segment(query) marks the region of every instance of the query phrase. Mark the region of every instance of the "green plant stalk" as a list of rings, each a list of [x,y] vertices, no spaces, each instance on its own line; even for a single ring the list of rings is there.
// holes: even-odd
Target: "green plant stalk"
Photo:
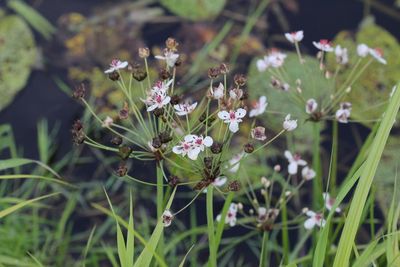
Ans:
[[[321,186],[322,178],[321,162],[320,157],[320,133],[321,135],[320,123],[314,123],[313,126],[313,134],[314,138],[313,151],[313,168],[316,172],[316,176],[313,180],[313,209],[319,209],[321,205],[322,201],[322,184]]]
[[[287,225],[288,218],[286,202],[286,198],[282,200],[281,209],[282,231],[282,239],[283,253],[283,257],[282,261],[285,266],[288,262],[288,258],[290,251],[289,241],[288,224]]]
[[[222,236],[225,224],[225,220],[222,220],[222,219],[218,222],[216,232],[216,239],[215,244],[217,252],[218,250]],[[221,214],[221,218],[226,218],[229,208],[234,196],[234,193],[230,191],[225,201]]]
[[[208,236],[209,244],[209,257],[208,266],[211,267],[217,267],[217,254],[215,240],[214,218],[213,211],[213,187],[212,185],[207,187],[207,193],[206,201],[207,217]],[[225,218],[221,218],[222,221]]]
[[[157,198],[156,196],[157,202],[157,218],[161,218],[164,211],[164,204],[163,206],[164,201],[163,180],[163,175],[161,167],[159,164],[161,164],[161,162],[159,162],[156,167],[157,185]],[[164,258],[164,233],[162,232],[158,243],[157,250],[156,249],[158,256],[159,254],[161,258]]]
[[[260,256],[259,267],[263,267],[268,266],[268,251],[267,247],[268,245],[269,233],[266,231],[264,231],[262,240],[262,244]]]
[[[360,222],[361,217],[373,180],[375,174],[381,157],[386,143],[400,106],[400,96],[399,83],[386,110],[376,135],[361,173],[358,185],[357,185],[344,228],[340,239],[336,256],[334,260],[334,267],[344,267],[349,266],[352,246],[355,240],[356,235]]]
[[[332,159],[330,172],[330,176],[329,191],[334,195],[336,195],[337,172],[337,163],[338,143],[338,123],[337,121],[333,121],[332,126],[332,149],[331,154],[332,152]]]

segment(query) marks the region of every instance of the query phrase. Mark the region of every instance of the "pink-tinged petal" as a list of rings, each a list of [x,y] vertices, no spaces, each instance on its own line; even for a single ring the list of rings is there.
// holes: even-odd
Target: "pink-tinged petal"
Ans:
[[[309,230],[313,229],[315,227],[316,221],[312,218],[307,219],[304,223],[304,227]]]
[[[166,58],[164,56],[156,55],[155,58],[161,60],[165,60]]]
[[[219,176],[221,177],[217,177],[214,181],[213,184],[216,186],[220,187],[224,185],[226,182],[227,181],[227,177],[223,176]]]
[[[154,105],[149,106],[147,109],[148,112],[155,110],[158,106],[157,104],[152,104]]]
[[[171,99],[168,95],[166,98],[165,96],[165,98],[162,102],[163,105],[165,105],[169,103]]]
[[[193,142],[199,137],[197,135],[193,135],[189,134],[190,135],[186,135],[184,138],[184,141],[188,143]]]
[[[204,138],[203,143],[206,147],[210,147],[213,143],[213,139],[209,136],[208,136]]]
[[[284,155],[288,160],[289,161],[293,161],[293,157],[290,151],[286,150],[284,153]]]
[[[119,69],[124,68],[126,68],[128,66],[128,62],[126,61],[122,62],[120,62],[120,64],[118,66]]]
[[[190,149],[188,153],[188,157],[193,160],[196,160],[201,150],[199,147],[195,147],[191,149]]]
[[[230,114],[226,111],[222,111],[218,112],[218,117],[223,120],[229,120],[230,116]]]
[[[309,209],[306,213],[307,216],[310,217],[314,217],[316,214],[314,211],[310,210]]]
[[[221,219],[221,214],[219,214],[218,216],[217,214],[216,221],[218,221],[218,223]],[[203,190],[206,191],[206,190],[207,189]]]
[[[115,71],[115,68],[109,68],[111,69],[107,69],[107,70],[103,72],[105,73],[107,73],[105,74],[111,73]]]
[[[182,154],[183,151],[181,146],[174,146],[172,151],[176,154]]]
[[[245,109],[241,108],[239,108],[235,113],[236,118],[241,118],[245,117],[245,116],[247,112]]]
[[[259,98],[259,102],[260,106],[262,106],[266,104],[267,102],[267,97],[266,96],[262,96]]]
[[[252,109],[251,111],[250,109],[249,116],[251,118],[257,115],[258,111],[257,109]]]
[[[235,216],[234,218],[230,219],[229,225],[232,227],[236,225],[236,222],[237,220]]]
[[[293,175],[297,174],[298,168],[298,167],[297,163],[293,161],[293,162],[290,163],[288,167],[288,170],[289,174]]]
[[[234,133],[235,133],[239,130],[239,126],[238,122],[234,121],[229,124],[229,130]]]
[[[301,159],[297,160],[297,164],[301,166],[306,166],[307,164],[308,163],[304,160]]]

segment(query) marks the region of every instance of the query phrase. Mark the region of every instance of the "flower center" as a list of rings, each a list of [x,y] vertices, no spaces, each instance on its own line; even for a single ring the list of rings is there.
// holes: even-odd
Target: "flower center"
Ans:
[[[236,118],[236,117],[234,112],[230,112],[229,116],[230,114],[230,119],[233,120],[237,119]]]

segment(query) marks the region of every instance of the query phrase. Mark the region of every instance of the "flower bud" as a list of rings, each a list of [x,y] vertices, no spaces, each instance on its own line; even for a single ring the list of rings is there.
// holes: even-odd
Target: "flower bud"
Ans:
[[[75,87],[75,89],[72,96],[74,99],[78,99],[83,98],[85,97],[85,93],[86,89],[85,90],[85,86],[83,83]]]
[[[241,185],[239,181],[237,180],[233,180],[235,181],[231,181],[228,185],[228,190],[234,192],[236,192],[240,190],[241,189]]]
[[[77,145],[79,145],[83,143],[85,139],[85,134],[83,130],[83,125],[80,120],[76,120],[73,124],[71,131],[72,135],[73,142]]]
[[[254,146],[250,143],[248,143],[244,145],[244,150],[245,152],[250,154],[251,153],[254,151]]]
[[[141,67],[138,65],[134,65],[132,69],[132,76],[135,80],[139,81],[139,82],[144,80],[147,76],[147,72]]]
[[[248,79],[244,76],[246,75],[240,74],[236,74],[234,77],[234,81],[237,86],[244,86],[246,84],[247,80]]]
[[[173,175],[171,175],[168,180],[168,184],[173,188],[177,186],[176,185],[179,183],[179,178],[177,176]]]
[[[128,171],[127,167],[125,163],[126,162],[121,162],[118,167],[116,171],[116,174],[120,177],[122,177],[126,175]]]
[[[152,146],[156,149],[160,148],[162,145],[162,143],[159,137],[154,137],[152,140]]]
[[[122,160],[124,160],[128,159],[130,155],[132,152],[132,148],[131,148],[128,146],[123,146],[119,148],[118,154]]]
[[[214,141],[210,148],[213,154],[217,154],[221,153],[223,146],[224,145],[216,141]]]
[[[163,70],[160,70],[159,74],[159,78],[163,80],[167,80],[171,78],[172,76],[170,72],[166,69],[161,69]]]
[[[220,73],[225,74],[229,73],[229,66],[225,63],[221,63],[219,67],[220,71]]]
[[[175,95],[177,94],[173,95],[172,94],[171,99],[170,101],[171,105],[175,105],[179,104],[182,100],[182,96],[180,95]]]
[[[158,108],[154,110],[153,113],[156,117],[161,117],[164,113],[164,108]]]
[[[159,138],[162,144],[170,143],[169,142],[173,139],[169,131],[165,130],[167,131],[164,131],[160,133],[159,134]]]
[[[110,80],[115,81],[119,80],[120,76],[118,72],[116,71],[109,73],[109,76],[108,76]]]
[[[111,139],[111,143],[117,146],[121,145],[123,140],[122,139],[120,136],[115,136]]]
[[[212,168],[213,157],[204,157],[204,165],[207,169],[211,170],[209,169],[213,169]]]
[[[174,52],[177,51],[177,46],[178,48],[179,44],[174,38],[169,37],[166,41],[165,43],[167,48],[172,51]]]
[[[220,68],[209,68],[208,73],[209,78],[211,79],[215,79],[219,76],[221,72],[220,73]]]
[[[127,119],[129,115],[129,107],[127,102],[125,102],[123,107],[119,112],[119,118],[122,120]]]
[[[149,57],[150,53],[149,48],[145,47],[146,48],[140,48],[138,49],[138,53],[140,58],[145,58]]]
[[[280,172],[281,170],[281,166],[278,164],[274,166],[274,171],[276,172]]]

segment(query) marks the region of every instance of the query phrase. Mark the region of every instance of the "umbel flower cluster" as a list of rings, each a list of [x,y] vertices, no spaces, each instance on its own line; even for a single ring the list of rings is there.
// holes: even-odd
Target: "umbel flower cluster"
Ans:
[[[266,135],[266,129],[258,118],[263,115],[268,107],[267,96],[262,96],[253,101],[249,101],[250,92],[246,89],[247,78],[242,74],[234,74],[232,82],[228,82],[230,75],[229,67],[223,63],[216,67],[210,68],[208,72],[209,85],[200,99],[185,98],[181,93],[185,86],[179,82],[176,70],[181,64],[177,41],[169,37],[162,55],[155,56],[160,69],[158,77],[150,77],[149,64],[150,52],[149,48],[140,48],[138,53],[141,63],[131,63],[117,59],[112,60],[109,67],[104,72],[119,88],[125,96],[125,101],[120,104],[118,116],[113,117],[109,114],[96,114],[90,101],[85,99],[85,88],[83,84],[76,88],[73,97],[83,102],[100,126],[112,136],[109,144],[103,144],[91,138],[80,121],[75,122],[72,132],[75,143],[80,144],[84,143],[96,148],[117,153],[121,160],[116,172],[118,176],[125,177],[146,185],[162,187],[167,186],[177,187],[182,185],[191,186],[197,192],[186,207],[174,213],[167,209],[162,216],[165,226],[170,225],[174,217],[182,211],[211,186],[223,196],[230,192],[244,191],[249,199],[248,203],[231,203],[225,219],[226,223],[233,227],[237,222],[237,215],[241,214],[246,222],[257,229],[268,230],[273,228],[281,207],[297,194],[304,183],[315,178],[316,174],[298,154],[287,151],[283,154],[288,160],[287,171],[283,171],[280,165],[274,166],[271,179],[261,178],[260,183],[243,187],[244,181],[239,174],[242,167],[250,156],[262,151],[276,139],[286,132],[294,131],[299,123],[288,113],[282,122],[282,129],[271,137]],[[162,176],[161,184],[153,182],[150,178],[142,180],[130,176],[126,162],[131,158],[146,161],[154,161],[157,169]],[[258,64],[260,71],[281,67],[286,55],[274,50]],[[316,225],[323,226],[323,216],[318,212],[306,211],[308,218],[304,226],[309,229]],[[287,180],[278,186],[281,190],[277,197],[272,198],[274,181],[273,176],[287,174]],[[351,105],[342,102],[339,117],[345,121],[350,114]],[[306,103],[306,111],[312,114],[316,112],[318,103],[309,99]],[[297,45],[303,36],[302,32],[285,35],[292,42]],[[315,45],[324,53],[331,50],[329,43],[321,41]],[[264,196],[264,203],[259,203],[257,195]],[[296,177],[296,184],[291,184],[292,177]],[[218,215],[215,220],[221,220],[222,215]],[[252,205],[248,209],[243,205]],[[244,225],[239,219],[238,224]]]

